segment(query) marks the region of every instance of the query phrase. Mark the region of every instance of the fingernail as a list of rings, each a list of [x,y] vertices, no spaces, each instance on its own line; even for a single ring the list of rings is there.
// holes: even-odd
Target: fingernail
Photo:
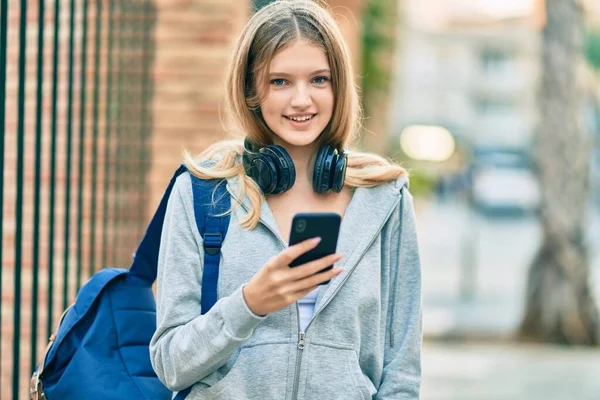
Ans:
[[[321,237],[317,237],[312,239],[312,243],[316,245],[317,244],[321,241]]]
[[[337,268],[337,275],[341,274],[344,270],[343,268]]]

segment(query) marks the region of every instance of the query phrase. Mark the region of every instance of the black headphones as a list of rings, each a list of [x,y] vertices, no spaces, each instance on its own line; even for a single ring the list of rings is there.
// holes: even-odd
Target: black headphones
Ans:
[[[296,174],[293,161],[285,149],[278,145],[270,145],[260,148],[245,138],[244,143],[244,153],[242,159],[245,172],[254,180],[265,194],[280,194],[290,189],[294,185]],[[341,152],[329,145],[322,145],[318,151],[313,170],[313,190],[318,193],[326,193],[330,191],[340,192],[344,185],[347,163],[347,153],[345,149]]]

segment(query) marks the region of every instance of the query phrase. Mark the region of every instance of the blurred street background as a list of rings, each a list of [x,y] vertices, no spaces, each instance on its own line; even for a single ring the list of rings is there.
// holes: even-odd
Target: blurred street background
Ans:
[[[422,400],[594,400],[600,398],[600,314],[600,0],[328,0],[350,49],[365,111],[364,129],[353,146],[394,159],[409,169],[418,222],[423,278],[423,359]],[[182,148],[197,152],[226,137],[220,114],[223,93],[222,75],[234,41],[250,14],[271,0],[0,0],[0,201],[2,233],[0,251],[0,399],[28,399],[28,381],[62,313],[91,274],[106,266],[128,267],[133,253],[173,171],[181,162]]]

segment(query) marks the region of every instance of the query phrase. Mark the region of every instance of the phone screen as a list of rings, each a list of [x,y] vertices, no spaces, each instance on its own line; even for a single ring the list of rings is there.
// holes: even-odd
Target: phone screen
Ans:
[[[290,263],[290,267],[295,267],[321,258],[336,252],[337,243],[339,234],[341,219],[340,215],[333,213],[298,213],[293,218],[290,236],[290,246],[311,238],[317,237],[321,237],[321,241],[316,247],[300,256]],[[330,265],[319,272],[327,271],[334,266]],[[321,283],[326,285],[329,281]]]

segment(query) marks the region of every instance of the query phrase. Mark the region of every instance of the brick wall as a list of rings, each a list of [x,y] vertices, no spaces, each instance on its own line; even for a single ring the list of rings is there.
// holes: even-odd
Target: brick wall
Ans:
[[[245,0],[203,0],[187,1],[157,0],[158,13],[155,35],[156,45],[156,55],[154,69],[154,93],[153,116],[154,124],[150,149],[152,162],[148,176],[151,197],[146,206],[147,218],[153,213],[172,174],[182,160],[181,154],[184,147],[196,154],[210,144],[224,137],[219,115],[219,107],[223,90],[223,73],[235,38],[241,30],[250,12],[250,4]]]

